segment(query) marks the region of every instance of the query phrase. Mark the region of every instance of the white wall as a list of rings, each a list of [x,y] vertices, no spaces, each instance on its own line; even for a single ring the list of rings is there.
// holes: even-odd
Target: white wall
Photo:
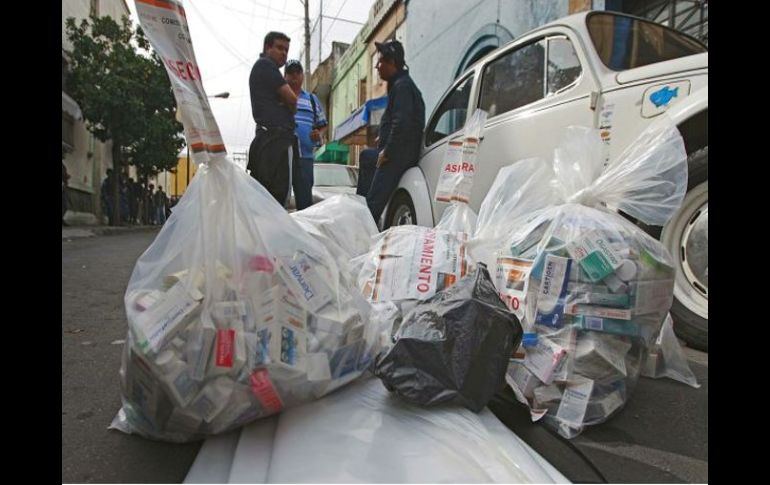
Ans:
[[[409,0],[406,5],[406,61],[410,69],[410,74],[421,91],[426,105],[426,123],[437,102],[455,78],[455,72],[462,60],[471,42],[484,27],[498,23],[515,38],[532,29],[568,14],[568,0]]]

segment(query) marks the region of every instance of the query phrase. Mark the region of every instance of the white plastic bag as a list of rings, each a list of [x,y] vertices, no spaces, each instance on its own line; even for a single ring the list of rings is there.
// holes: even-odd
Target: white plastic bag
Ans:
[[[298,403],[318,398],[362,374],[378,350],[379,336],[369,320],[369,305],[340,273],[334,257],[301,228],[260,184],[225,158],[214,164],[202,165],[180,203],[151,246],[138,260],[126,291],[125,301],[129,330],[121,373],[123,409],[114,424],[118,429],[164,440],[185,441],[225,431]]]
[[[645,355],[641,375],[645,377],[656,378],[666,377],[683,383],[695,388],[700,387],[695,376],[691,370],[680,344],[673,331],[673,321],[669,313],[663,325],[652,349]]]
[[[426,300],[438,291],[449,286],[468,272],[469,261],[465,249],[466,233],[419,226],[393,226],[379,236],[371,251],[366,256],[366,261],[359,274],[358,283],[365,297],[372,302],[411,300]]]
[[[473,256],[483,260],[495,256],[497,289],[512,311],[521,317],[525,333],[520,357],[512,363],[510,383],[519,399],[530,407],[533,419],[540,419],[566,437],[574,437],[587,425],[600,423],[623,407],[638,380],[644,355],[649,351],[673,301],[673,261],[663,246],[631,222],[604,206],[615,206],[649,224],[664,224],[680,204],[687,185],[686,153],[681,137],[672,122],[664,117],[649,126],[615,162],[602,171],[601,140],[596,130],[579,127],[568,128],[553,160],[553,179],[549,180],[549,171],[531,159],[502,170],[480,212],[477,231],[469,245]],[[511,179],[513,173],[528,178]]]
[[[435,228],[411,225],[393,226],[378,235],[367,253],[355,259],[352,263],[358,275],[358,286],[369,302],[392,302],[399,305],[404,301],[426,300],[442,289],[448,287],[471,270],[472,262],[467,253],[466,244],[475,223],[476,215],[466,203],[453,203],[446,211]]]
[[[350,261],[357,278],[357,285],[363,295],[378,311],[378,326],[383,332],[383,346],[392,343],[386,337],[395,334],[403,315],[421,301],[427,300],[441,290],[448,287],[473,270],[474,263],[469,256],[465,246],[477,215],[464,203],[453,203],[437,226],[433,228],[412,225],[394,226],[376,236],[369,252]]]
[[[440,221],[434,228],[454,232],[461,232],[469,235],[473,233],[476,227],[477,221],[477,216],[467,203],[461,202],[452,202],[448,208],[444,212]]]
[[[463,138],[459,140],[450,140],[447,144],[444,160],[435,195],[435,201],[446,202],[456,201],[468,203],[470,199],[475,173],[478,169],[476,158],[479,144],[481,140],[487,116],[487,112],[481,109],[477,109],[465,124]]]
[[[550,164],[539,158],[532,158],[523,160],[500,169],[487,195],[483,200],[479,212],[475,231],[468,243],[469,250],[475,260],[484,263],[490,268],[494,268],[496,263],[496,253],[506,239],[522,225],[536,218],[539,211],[546,207],[559,203],[558,189],[553,170]]]
[[[373,237],[379,232],[363,197],[350,194],[340,194],[326,199],[303,210],[291,213],[295,221],[312,236],[318,240],[346,267],[350,260],[367,252],[371,246]]]
[[[375,326],[369,323],[370,306],[341,272],[336,258],[320,243],[303,230],[260,184],[226,158],[221,138],[195,67],[195,59],[183,10],[137,1],[139,18],[155,50],[164,58],[184,59],[188,75],[183,78],[170,62],[166,66],[195,161],[200,164],[195,177],[155,240],[136,262],[124,299],[129,328],[120,373],[123,406],[110,427],[161,440],[186,441],[221,433],[295,404],[318,398],[358,377],[377,353],[380,341]],[[168,16],[175,22],[159,22]]]

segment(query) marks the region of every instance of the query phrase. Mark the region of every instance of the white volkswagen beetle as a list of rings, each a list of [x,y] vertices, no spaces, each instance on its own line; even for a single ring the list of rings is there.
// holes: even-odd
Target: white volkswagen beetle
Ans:
[[[693,347],[708,350],[708,48],[695,39],[672,29],[640,18],[596,10],[569,16],[537,28],[485,56],[461,75],[447,91],[427,121],[419,164],[405,172],[380,222],[382,228],[402,224],[435,225],[448,205],[433,200],[448,141],[460,138],[467,115],[479,107],[489,112],[477,157],[478,163],[470,204],[476,212],[501,167],[531,157],[549,158],[564,128],[572,124],[599,128],[608,149],[608,161],[613,160],[657,116],[667,111],[682,133],[689,157],[689,190],[679,211],[664,228],[645,228],[664,242],[678,265],[673,308],[677,333]]]

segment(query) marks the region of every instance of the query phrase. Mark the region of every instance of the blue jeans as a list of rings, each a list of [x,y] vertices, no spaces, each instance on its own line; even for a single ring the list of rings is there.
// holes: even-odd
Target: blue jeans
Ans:
[[[161,207],[156,208],[156,223],[160,225],[164,224],[166,220],[166,216],[165,209],[162,205]]]
[[[295,176],[292,181],[293,191],[294,189],[295,201],[297,210],[305,209],[313,204],[312,192],[312,188],[314,184],[314,160],[311,158],[299,158],[299,176]]]
[[[366,149],[361,152],[359,160],[359,180],[356,194],[366,197],[368,207],[377,224],[389,199],[396,188],[401,177],[412,165],[402,160],[389,160],[380,167],[376,167],[379,152],[375,149]]]

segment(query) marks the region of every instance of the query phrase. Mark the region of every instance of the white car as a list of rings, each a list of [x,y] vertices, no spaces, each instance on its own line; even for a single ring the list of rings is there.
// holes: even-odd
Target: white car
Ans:
[[[608,147],[609,160],[613,160],[657,116],[666,111],[678,126],[689,156],[689,189],[680,210],[664,228],[645,228],[664,242],[678,265],[672,311],[675,317],[677,333],[693,347],[708,350],[708,48],[695,39],[672,29],[643,19],[604,11],[591,11],[569,16],[545,25],[486,55],[459,77],[440,100],[427,122],[419,164],[405,172],[385,211],[380,227],[403,224],[435,225],[448,205],[433,200],[448,141],[460,138],[467,115],[479,107],[489,112],[477,157],[478,163],[470,204],[476,212],[501,167],[532,156],[549,159],[563,129],[572,124],[598,128]]]
[[[358,180],[358,168],[356,167],[331,163],[314,163],[314,183],[312,191],[312,200],[314,204],[338,194],[355,194]],[[288,210],[294,210],[296,206],[293,189],[288,206]]]
[[[315,163],[314,169],[313,204],[339,194],[355,194],[358,180],[358,167],[329,163]]]

